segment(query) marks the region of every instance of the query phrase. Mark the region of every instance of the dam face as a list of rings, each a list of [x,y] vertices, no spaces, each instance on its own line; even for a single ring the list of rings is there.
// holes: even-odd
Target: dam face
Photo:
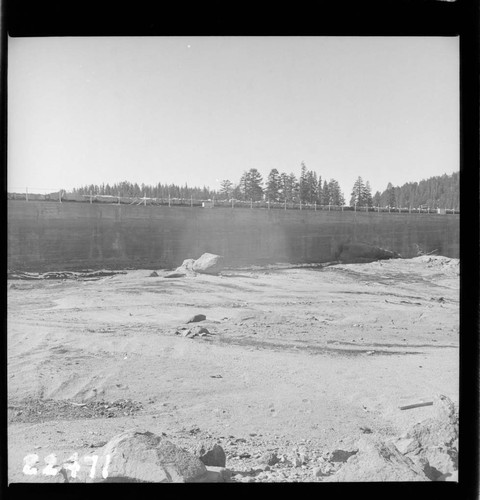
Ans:
[[[283,262],[300,263],[319,263],[334,261],[342,244],[357,242],[366,243],[397,252],[404,258],[416,257],[419,249],[426,253],[437,250],[439,255],[459,258],[459,215],[421,214],[362,212],[232,208],[212,208],[122,205],[95,203],[8,200],[8,269],[30,271],[94,269],[149,268],[155,269],[176,267],[188,258],[197,258],[203,253],[208,252],[223,255],[227,266],[237,266]]]

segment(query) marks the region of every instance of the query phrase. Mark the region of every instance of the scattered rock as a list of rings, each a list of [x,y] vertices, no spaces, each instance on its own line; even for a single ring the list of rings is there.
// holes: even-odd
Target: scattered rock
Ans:
[[[368,427],[360,427],[360,431],[361,429],[362,433],[367,434],[371,434],[372,432],[372,430]]]
[[[157,272],[155,271],[154,271],[148,276],[151,277],[157,277],[159,276]]]
[[[428,481],[427,477],[420,468],[409,459],[401,454],[392,443],[386,443],[370,438],[363,437],[358,442],[359,452],[355,455],[350,457],[344,465],[333,475],[325,478],[324,481],[329,482],[348,482],[409,481]]]
[[[439,395],[434,400],[435,416],[416,424],[403,436],[393,443],[406,457],[408,457],[423,469],[429,479],[436,480],[447,473],[452,474],[458,469],[458,415],[454,404],[447,396]]]
[[[262,457],[258,460],[260,464],[264,464],[268,466],[272,466],[280,462],[279,458],[275,452],[268,452],[261,456]]]
[[[300,467],[303,463],[300,457],[296,456],[292,459],[292,464],[295,468]]]
[[[224,260],[223,256],[218,255],[209,253],[204,253],[201,257],[194,262],[192,268],[194,272],[205,274],[217,274],[224,268],[223,264]]]
[[[187,275],[184,273],[172,272],[174,273],[170,273],[164,276],[164,278],[177,278],[184,277]]]
[[[193,316],[186,322],[187,324],[191,323],[198,322],[206,320],[206,316],[202,314],[197,314]]]
[[[225,467],[226,463],[226,457],[225,453],[223,449],[220,445],[216,444],[212,447],[210,449],[206,448],[205,444],[200,443],[195,451],[195,455],[198,456],[203,463],[208,466]]]

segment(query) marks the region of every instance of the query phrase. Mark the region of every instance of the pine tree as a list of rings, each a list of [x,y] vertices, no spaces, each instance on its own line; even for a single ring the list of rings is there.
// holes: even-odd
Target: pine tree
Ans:
[[[326,180],[325,180],[323,185],[322,192],[322,205],[330,205],[331,203],[331,199],[329,186]]]
[[[241,187],[240,183],[233,185],[232,196],[232,198],[235,200],[241,200],[242,198],[242,194]]]
[[[300,201],[305,204],[308,200],[308,193],[309,189],[308,184],[308,172],[306,166],[304,162],[302,162],[301,165],[301,171],[299,181],[299,195]]]
[[[221,181],[220,188],[220,195],[223,200],[229,200],[232,194],[233,188],[233,184],[230,180],[226,179]]]
[[[351,193],[350,206],[364,206],[365,202],[364,198],[365,194],[365,186],[362,179],[360,175],[355,182]]]
[[[289,200],[288,196],[289,196],[289,175],[283,172],[280,175],[280,201],[284,202]]]
[[[261,173],[255,168],[251,168],[249,172],[248,182],[249,192],[249,199],[255,201],[260,201],[263,197],[263,186],[262,188],[263,180]]]
[[[290,173],[288,183],[289,181],[290,201],[294,202],[298,202],[299,200],[299,183],[294,173]]]
[[[369,181],[366,181],[364,190],[363,195],[363,205],[368,207],[372,207],[373,206],[373,202],[370,184]]]
[[[239,190],[241,194],[240,199],[244,201],[246,201],[248,197],[249,193],[249,189],[250,177],[249,172],[245,171],[244,171],[240,179],[239,184]]]
[[[323,184],[322,183],[322,178],[320,174],[318,177],[316,191],[317,204],[318,203],[322,205],[323,203],[323,197],[322,188]]]
[[[318,202],[317,193],[317,188],[318,184],[317,175],[314,171],[308,171],[307,174],[307,197],[306,199],[308,203],[312,204]]]
[[[343,206],[345,203],[344,197],[342,192],[341,191],[338,181],[332,178],[329,182],[328,185],[328,189],[330,201],[331,204],[337,206]]]
[[[395,189],[391,183],[388,183],[386,191],[384,193],[383,197],[385,205],[386,206],[392,208],[396,206],[396,202]]]
[[[280,193],[282,189],[282,180],[278,170],[275,168],[270,171],[267,180],[266,192],[265,192],[267,200],[275,202],[280,200],[281,195]]]
[[[373,206],[377,207],[380,206],[381,200],[381,193],[378,191],[376,191],[373,197],[372,204],[373,202]]]

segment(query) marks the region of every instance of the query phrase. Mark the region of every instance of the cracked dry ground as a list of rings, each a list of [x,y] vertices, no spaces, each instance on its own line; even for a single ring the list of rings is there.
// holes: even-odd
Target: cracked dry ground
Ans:
[[[8,280],[8,482],[43,481],[42,476],[27,476],[22,472],[24,456],[36,452],[42,464],[45,457],[54,452],[60,461],[77,452],[80,457],[91,454],[113,436],[131,427],[167,435],[172,442],[189,450],[200,440],[220,443],[227,455],[227,467],[248,481],[316,481],[313,471],[323,455],[345,441],[369,432],[384,438],[400,434],[416,422],[431,416],[432,406],[400,411],[399,406],[431,399],[437,394],[445,394],[458,404],[459,284],[458,261],[437,257],[423,257],[358,264],[305,268],[268,267],[225,271],[222,276],[199,275],[175,279],[163,278],[167,271],[157,270],[159,277],[149,277],[151,270],[137,270],[96,280]],[[210,336],[190,338],[174,334],[194,314],[205,314],[206,320],[198,324],[208,329]],[[286,459],[265,472],[258,469],[255,460],[269,450]],[[301,452],[307,459],[295,465],[290,458]]]

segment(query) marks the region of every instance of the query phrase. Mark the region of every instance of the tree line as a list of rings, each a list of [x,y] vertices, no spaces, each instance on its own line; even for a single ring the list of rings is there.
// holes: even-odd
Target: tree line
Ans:
[[[280,202],[329,205],[343,205],[345,200],[339,184],[335,179],[325,180],[314,171],[308,169],[302,161],[300,174],[297,179],[295,173],[280,172],[275,168],[271,169],[265,182],[260,172],[255,168],[243,172],[239,181],[235,183],[227,179],[223,180],[218,194],[219,199],[224,200],[234,199],[245,201],[258,201],[265,200],[271,202]]]
[[[394,187],[391,183],[388,184],[386,190],[381,193],[377,191],[373,198],[374,206],[390,206],[420,208],[418,207],[441,208],[460,210],[460,177],[459,172],[455,172],[449,175],[436,176],[416,182],[410,182],[406,183],[401,186]]]
[[[383,192],[377,191],[372,198],[367,181],[364,185],[362,178],[358,177],[355,183],[352,193],[351,206],[356,203],[362,206],[375,207],[408,208],[445,208],[455,210],[460,210],[460,172],[455,172],[449,175],[446,174],[424,179],[419,182],[408,182],[400,186],[393,186],[391,182],[387,183],[387,187]]]
[[[73,193],[84,195],[90,194],[129,197],[168,198],[205,200],[214,199],[221,200],[262,201],[344,206],[347,202],[338,182],[332,178],[328,181],[312,170],[308,170],[304,162],[302,162],[298,177],[293,173],[280,172],[275,168],[271,169],[265,181],[261,173],[255,167],[244,171],[237,183],[227,179],[222,180],[218,191],[205,187],[191,187],[186,184],[182,186],[174,184],[141,185],[127,181],[113,184],[89,185],[73,189]],[[417,208],[421,207],[459,209],[459,171],[448,175],[437,176],[416,182],[410,182],[394,187],[390,182],[383,192],[377,191],[372,195],[370,183],[359,176],[353,185],[349,201],[349,206],[366,207]]]
[[[188,199],[192,198],[206,200],[211,199],[216,196],[216,191],[205,186],[201,187],[190,187],[186,184],[182,186],[174,184],[165,184],[159,183],[155,185],[151,185],[132,183],[128,181],[121,181],[123,182],[111,184],[103,183],[99,185],[89,184],[72,190],[74,194],[85,195],[104,195],[109,196],[132,197],[163,198],[165,199],[169,197],[173,198]]]

